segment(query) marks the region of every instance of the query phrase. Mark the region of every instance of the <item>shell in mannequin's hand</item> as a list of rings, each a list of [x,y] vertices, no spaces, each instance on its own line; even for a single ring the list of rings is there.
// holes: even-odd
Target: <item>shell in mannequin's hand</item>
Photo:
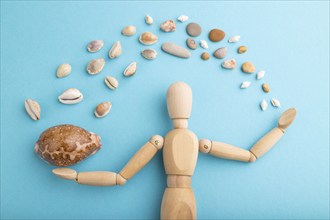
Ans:
[[[100,137],[97,135],[82,128],[72,125],[65,124],[52,127],[45,130],[40,136],[38,140],[35,145],[35,152],[45,161],[53,165],[58,166],[69,166],[77,163],[94,154],[101,148]]]

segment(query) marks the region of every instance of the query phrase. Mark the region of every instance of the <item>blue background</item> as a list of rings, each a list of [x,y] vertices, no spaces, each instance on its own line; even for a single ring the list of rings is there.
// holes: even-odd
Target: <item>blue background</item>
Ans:
[[[168,2],[34,2],[1,2],[1,218],[105,219],[128,218],[154,219],[159,217],[161,200],[166,183],[161,152],[139,173],[123,187],[93,187],[80,185],[56,178],[51,172],[53,168],[38,158],[33,151],[35,141],[44,129],[58,124],[73,123],[102,136],[103,147],[99,153],[72,168],[80,171],[109,170],[118,172],[135,152],[154,134],[165,135],[172,126],[167,114],[165,98],[167,87],[175,81],[186,81],[192,88],[194,97],[193,112],[188,126],[200,137],[225,142],[248,149],[264,134],[276,125],[278,117],[286,109],[293,106],[299,110],[296,120],[276,147],[255,163],[248,164],[220,159],[200,153],[192,185],[197,199],[198,219],[285,218],[329,218],[329,2]],[[203,33],[197,40],[204,39],[208,41],[210,54],[219,46],[229,46],[228,58],[234,57],[239,65],[248,60],[252,61],[258,70],[266,69],[266,76],[258,82],[253,75],[242,74],[239,68],[229,71],[220,68],[221,61],[212,57],[207,61],[203,61],[198,57],[205,50],[198,48],[187,61],[163,53],[160,48],[162,42],[169,41],[185,46],[185,23],[177,23],[177,30],[173,33],[162,33],[158,26],[167,19],[174,19],[184,13],[203,27]],[[140,51],[147,47],[138,43],[137,38],[143,31],[151,31],[159,36],[159,43],[150,47],[158,50],[157,60],[149,61],[140,56]],[[82,103],[71,106],[60,104],[56,98],[61,92],[70,87],[81,89],[85,97]],[[42,106],[42,117],[40,121],[32,121],[25,112],[24,103],[25,98],[36,99]],[[101,57],[107,58],[105,68],[99,75],[91,76],[84,71],[88,60]],[[114,104],[111,112],[106,118],[98,119],[93,116],[94,106],[107,99]],[[227,32],[227,39],[219,43],[211,43],[207,38],[208,30],[217,27]],[[105,46],[99,53],[91,54],[86,51],[86,45],[93,39],[105,39]],[[112,44],[118,40],[122,41],[123,53],[118,59],[111,60],[106,56]],[[55,75],[57,66],[65,62],[71,63],[73,69],[71,75],[58,80]],[[268,100],[273,97],[281,101],[283,108],[277,109],[270,106],[266,112],[260,111],[259,104],[263,98]],[[138,73],[130,78],[124,78],[121,73],[131,61],[138,61]],[[103,82],[105,75],[113,75],[119,79],[120,85],[116,91],[109,90]],[[131,24],[137,26],[137,34],[132,37],[125,37],[120,34],[121,28]],[[241,35],[241,42],[229,45],[226,40],[232,35]],[[239,56],[235,51],[239,45],[248,45],[248,52]],[[263,81],[271,86],[271,93],[265,95],[260,88]],[[156,22],[151,26],[145,25],[144,18],[149,13]],[[244,90],[238,89],[242,81],[252,81],[251,88]]]

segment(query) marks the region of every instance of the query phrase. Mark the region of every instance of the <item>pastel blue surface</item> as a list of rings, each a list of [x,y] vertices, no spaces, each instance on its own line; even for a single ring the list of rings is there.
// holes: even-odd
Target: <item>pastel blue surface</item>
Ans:
[[[264,134],[276,125],[278,117],[286,109],[293,106],[298,110],[297,119],[274,149],[255,163],[248,164],[220,159],[200,153],[192,184],[197,202],[198,219],[277,219],[329,219],[329,2],[114,2],[63,2],[7,2],[1,1],[1,218],[6,219],[133,219],[159,219],[161,201],[166,182],[161,152],[140,172],[123,187],[93,187],[80,185],[56,178],[50,171],[55,168],[45,163],[34,154],[33,147],[41,132],[48,127],[65,123],[73,123],[102,136],[102,151],[72,168],[80,171],[109,170],[118,172],[135,152],[154,134],[166,135],[172,125],[167,113],[165,98],[168,86],[175,81],[186,81],[193,89],[194,101],[189,127],[200,137],[225,142],[248,149]],[[186,14],[203,27],[203,34],[195,40],[208,40],[210,53],[220,46],[227,46],[230,50],[228,56],[236,59],[239,66],[245,61],[250,60],[256,65],[257,70],[267,70],[264,79],[257,81],[254,75],[242,74],[239,68],[230,71],[219,68],[221,61],[212,57],[207,61],[202,61],[199,57],[204,50],[199,47],[188,60],[176,58],[162,52],[160,48],[162,42],[171,41],[183,46],[187,37],[185,30],[186,23],[177,23],[177,30],[173,33],[162,33],[158,26],[167,19],[173,19],[182,14]],[[149,61],[140,56],[140,51],[147,47],[137,43],[138,34],[150,30],[159,36],[159,43],[150,47],[158,50],[157,60]],[[82,103],[71,106],[60,104],[56,96],[69,87],[75,87],[81,90],[85,96]],[[42,106],[42,117],[40,121],[32,121],[25,112],[24,103],[25,98],[36,99]],[[107,58],[104,70],[98,75],[90,76],[84,71],[89,60],[102,57]],[[93,109],[98,103],[109,100],[114,104],[111,112],[106,118],[96,119],[93,115]],[[226,39],[219,43],[211,43],[207,37],[208,31],[216,27],[223,29],[227,34]],[[84,47],[93,39],[105,39],[105,46],[99,53],[89,54]],[[122,41],[123,53],[118,59],[111,60],[106,56],[112,44],[118,40]],[[58,80],[55,75],[57,66],[65,62],[71,63],[73,69],[71,75]],[[279,110],[269,105],[267,112],[260,111],[259,104],[263,98],[268,100],[273,97],[281,101],[282,106]],[[130,78],[123,78],[122,71],[131,61],[138,61],[138,73]],[[103,82],[105,75],[113,75],[119,79],[120,85],[116,91],[109,90]],[[123,27],[130,24],[137,25],[137,34],[131,37],[122,36],[120,32]],[[229,45],[226,40],[233,35],[241,35],[241,42]],[[271,85],[271,93],[265,95],[260,88],[263,81]],[[147,13],[154,17],[155,23],[151,27],[145,24],[144,17]],[[248,45],[248,52],[239,56],[235,51],[239,45]],[[252,81],[252,86],[244,91],[239,88],[242,81]]]

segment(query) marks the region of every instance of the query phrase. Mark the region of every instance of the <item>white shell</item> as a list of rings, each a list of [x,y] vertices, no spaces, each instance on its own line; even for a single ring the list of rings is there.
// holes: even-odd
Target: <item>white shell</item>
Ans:
[[[153,24],[153,19],[150,15],[146,15],[145,18],[145,20],[146,24],[150,24],[149,25]]]
[[[263,70],[259,71],[257,74],[257,78],[258,80],[263,78],[265,74],[265,71]]]
[[[265,99],[260,103],[260,106],[262,110],[262,111],[266,111],[267,107],[268,107],[268,105]]]
[[[113,59],[120,56],[122,52],[122,48],[120,42],[121,41],[117,41],[112,47],[109,52],[109,58]]]
[[[119,84],[118,80],[114,77],[110,76],[106,76],[105,80],[104,80],[106,85],[111,89],[114,90],[119,86]]]
[[[136,73],[137,69],[137,62],[132,62],[131,64],[126,67],[126,69],[125,69],[123,74],[128,77],[134,75]]]
[[[75,104],[81,102],[83,99],[83,95],[78,89],[74,88],[70,88],[62,93],[58,98],[59,101],[64,104]]]
[[[206,41],[205,40],[201,40],[200,43],[201,47],[205,49],[208,49],[208,45]]]
[[[71,69],[72,69],[70,64],[64,63],[65,64],[61,64],[58,68],[56,74],[56,75],[58,78],[62,78],[67,76],[71,73]]]
[[[136,32],[136,27],[132,25],[129,25],[127,26],[121,31],[122,35],[127,36],[131,36],[135,34]]]
[[[35,120],[39,120],[40,119],[40,115],[41,109],[39,103],[36,101],[31,99],[27,99],[25,102],[25,107],[26,111],[31,118],[31,119]]]
[[[228,42],[230,43],[234,43],[239,41],[240,40],[240,36],[233,36],[229,38]]]
[[[221,66],[226,69],[232,69],[236,68],[236,60],[234,59],[229,59],[225,60],[224,62],[222,62]]]
[[[105,63],[105,60],[102,58],[98,58],[100,59],[95,59],[90,61],[87,66],[86,71],[87,69],[88,74],[93,75],[95,75],[101,72],[104,67]]]
[[[274,98],[271,99],[271,104],[275,107],[280,107],[280,102]]]
[[[189,17],[185,15],[182,15],[178,17],[177,20],[181,22],[185,22],[186,21],[190,18]]]
[[[244,89],[249,87],[251,83],[251,82],[246,81],[242,83],[240,88]]]

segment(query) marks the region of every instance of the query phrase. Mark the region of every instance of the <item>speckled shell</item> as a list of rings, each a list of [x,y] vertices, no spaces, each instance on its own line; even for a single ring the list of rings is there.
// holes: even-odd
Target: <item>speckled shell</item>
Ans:
[[[93,133],[89,132],[82,128],[72,125],[59,125],[47,129],[40,135],[39,139],[36,143],[35,147],[35,151],[42,159],[51,164],[57,166],[69,166],[75,164],[96,153],[100,149],[101,145],[99,136]]]

